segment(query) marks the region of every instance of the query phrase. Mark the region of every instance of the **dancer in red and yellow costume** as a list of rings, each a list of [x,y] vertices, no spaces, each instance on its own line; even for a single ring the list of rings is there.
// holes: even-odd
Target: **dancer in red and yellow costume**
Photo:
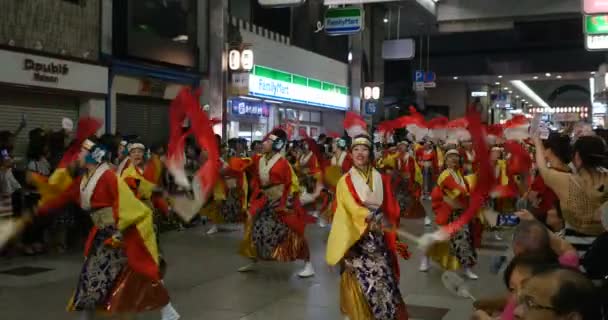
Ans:
[[[118,178],[105,160],[106,152],[103,147],[86,140],[82,147],[80,159],[81,164],[86,170],[84,175],[75,179],[71,186],[59,196],[45,203],[38,211],[38,215],[45,215],[70,203],[78,203],[90,216],[94,224],[85,247],[85,260],[75,292],[69,304],[69,310],[85,312],[85,319],[92,319],[96,311],[125,315],[157,309],[167,305],[169,298],[165,288],[160,282],[158,247],[153,229],[152,215],[150,209],[137,200],[124,181]]]
[[[325,186],[329,193],[328,197],[331,202],[322,213],[322,217],[329,223],[332,222],[336,204],[335,201],[335,195],[337,183],[342,175],[349,171],[352,166],[352,158],[350,153],[348,150],[348,142],[344,137],[340,137],[336,135],[332,142],[332,148],[333,154],[329,162],[329,166],[325,169],[324,178]]]
[[[145,150],[145,146],[141,143],[137,142],[133,142],[127,145],[127,149],[129,153],[128,167],[123,170],[121,177],[127,184],[138,199],[152,210],[157,243],[159,245],[160,229],[160,223],[161,217],[159,213],[167,217],[169,216],[169,206],[160,187],[160,178],[162,170],[162,164],[158,156],[150,158],[146,161]],[[162,319],[172,319],[176,320],[181,317],[169,302],[161,311]],[[166,266],[165,259],[160,255],[161,272],[164,273]]]
[[[300,204],[299,197],[299,184],[298,179],[289,163],[281,153],[287,142],[287,135],[282,129],[275,129],[263,141],[263,155],[254,157],[252,167],[253,171],[252,192],[249,212],[250,216],[247,222],[245,238],[241,246],[241,254],[248,258],[252,259],[252,263],[238,270],[244,272],[252,270],[258,260],[272,260],[282,262],[305,260],[305,267],[297,276],[304,277],[310,277],[314,275],[314,269],[310,259],[310,253],[307,240],[304,235],[306,225],[316,221],[313,217],[308,216]]]
[[[396,249],[396,234],[391,230],[399,225],[399,207],[393,195],[389,178],[382,175],[373,167],[371,161],[372,143],[365,131],[364,123],[354,128],[345,125],[350,134],[355,135],[352,143],[353,167],[339,181],[336,193],[337,206],[327,246],[326,259],[329,265],[341,265],[340,297],[340,307],[347,320],[404,320],[409,318],[399,287],[399,272]]]
[[[405,207],[401,207],[402,212],[404,212],[404,216],[408,218],[420,218],[425,216],[424,208],[420,202],[422,193],[423,178],[421,169],[413,154],[407,141],[403,141],[399,143],[400,155],[397,166],[400,173],[403,178],[407,183],[407,187],[409,200],[408,203]]]
[[[146,161],[145,156],[145,147],[142,143],[136,142],[128,144],[129,159],[127,167],[122,172],[120,176],[129,186],[136,196],[139,199],[146,204],[152,209],[158,209],[163,215],[168,216],[169,212],[169,207],[163,196],[160,186],[160,173],[162,170],[162,164],[159,159],[156,161],[152,158]]]
[[[465,178],[461,173],[459,164],[461,160],[459,152],[455,148],[446,152],[446,168],[440,175],[432,195],[433,203],[433,209],[436,215],[436,221],[438,225],[443,226],[458,219],[468,204],[470,188]],[[477,263],[477,253],[474,246],[472,225],[467,225],[458,231],[446,244],[434,246],[427,255],[441,265],[441,267],[447,270],[455,270],[463,268],[468,279],[478,279],[477,275],[473,273],[472,268]],[[426,272],[429,268],[429,261],[426,256],[422,261],[420,271]]]

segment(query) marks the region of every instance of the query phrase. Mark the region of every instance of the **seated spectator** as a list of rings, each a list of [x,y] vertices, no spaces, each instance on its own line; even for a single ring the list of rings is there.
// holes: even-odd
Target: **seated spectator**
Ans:
[[[575,269],[579,267],[579,258],[575,248],[567,242],[548,230],[546,226],[540,222],[529,212],[525,211],[517,213],[521,220],[520,224],[514,230],[512,245],[514,260],[521,256],[533,256],[540,266],[549,263],[558,263],[563,266]],[[513,310],[516,302],[510,294],[505,294],[504,296],[493,298],[479,299],[475,304],[475,309],[484,310],[486,314],[481,313],[476,313],[477,319],[488,319],[482,317],[498,310],[502,310],[501,320],[513,319]],[[505,272],[505,282],[510,281],[509,268]]]
[[[527,279],[531,277],[534,272],[543,268],[547,265],[553,265],[557,264],[557,260],[546,257],[538,256],[534,254],[526,254],[514,257],[511,261],[504,272],[503,279],[504,283],[509,292],[508,300],[498,299],[494,301],[488,301],[483,305],[483,309],[479,309],[473,314],[473,319],[478,320],[499,319],[504,320],[509,319],[513,319],[513,313],[516,306],[517,294],[521,289],[522,285]]]
[[[570,319],[575,320],[595,320],[602,319],[601,312],[601,299],[606,297],[601,297],[591,281],[578,271],[559,267],[555,267],[534,274],[529,280],[525,281],[518,295],[515,319],[531,320],[535,319],[550,320]]]

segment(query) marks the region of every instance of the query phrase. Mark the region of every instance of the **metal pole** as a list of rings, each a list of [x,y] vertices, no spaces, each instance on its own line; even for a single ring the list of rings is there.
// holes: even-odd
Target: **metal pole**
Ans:
[[[227,137],[226,99],[227,72],[226,42],[227,38],[229,18],[228,15],[228,0],[209,0],[209,96],[210,108],[209,112],[210,116],[222,119],[222,127],[221,134],[223,138]]]

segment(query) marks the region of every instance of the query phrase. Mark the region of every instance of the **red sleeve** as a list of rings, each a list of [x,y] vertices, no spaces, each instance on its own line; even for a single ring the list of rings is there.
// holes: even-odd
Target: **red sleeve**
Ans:
[[[342,172],[344,173],[348,172],[351,168],[353,163],[352,162],[352,158],[350,154],[347,154],[342,164]]]
[[[384,214],[393,225],[398,226],[399,222],[400,212],[400,208],[398,203],[394,195],[390,177],[386,175],[382,175],[383,187],[384,194],[383,195],[384,198],[382,206],[382,210]]]
[[[42,216],[47,215],[51,210],[63,208],[67,205],[71,203],[79,203],[80,199],[80,185],[81,177],[73,180],[72,184],[62,193],[57,197],[47,202],[41,207],[38,208],[37,214]]]
[[[395,228],[399,228],[400,212],[400,207],[393,193],[389,176],[382,175],[384,197],[383,199],[382,210],[384,215]],[[387,246],[387,249],[391,252],[390,257],[392,264],[393,270],[398,279],[400,272],[397,257],[397,235],[395,230],[384,231],[384,240]]]
[[[118,205],[118,177],[112,171],[108,170],[102,176],[99,180],[96,186],[93,194],[91,198],[91,208],[95,209],[98,208],[113,207]]]
[[[467,190],[464,188],[459,184],[450,176],[447,176],[443,181],[441,185],[441,188],[443,188],[451,190],[460,190],[462,194],[458,197],[461,198],[466,195]]]

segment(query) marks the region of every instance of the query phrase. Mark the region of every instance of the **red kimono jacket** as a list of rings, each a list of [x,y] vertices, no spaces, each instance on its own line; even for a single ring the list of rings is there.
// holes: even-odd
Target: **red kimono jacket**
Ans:
[[[308,215],[299,202],[298,196],[299,184],[291,166],[287,160],[281,156],[269,170],[268,177],[268,181],[262,181],[260,169],[260,161],[266,161],[260,156],[253,158],[253,166],[257,168],[257,172],[252,182],[252,189],[253,189],[250,206],[250,214],[256,214],[266,203],[269,199],[263,194],[263,189],[273,186],[281,185],[283,190],[276,210],[280,212],[280,219],[294,231],[303,236],[306,224],[313,223],[317,220]],[[291,206],[288,206],[288,198],[292,195]]]

